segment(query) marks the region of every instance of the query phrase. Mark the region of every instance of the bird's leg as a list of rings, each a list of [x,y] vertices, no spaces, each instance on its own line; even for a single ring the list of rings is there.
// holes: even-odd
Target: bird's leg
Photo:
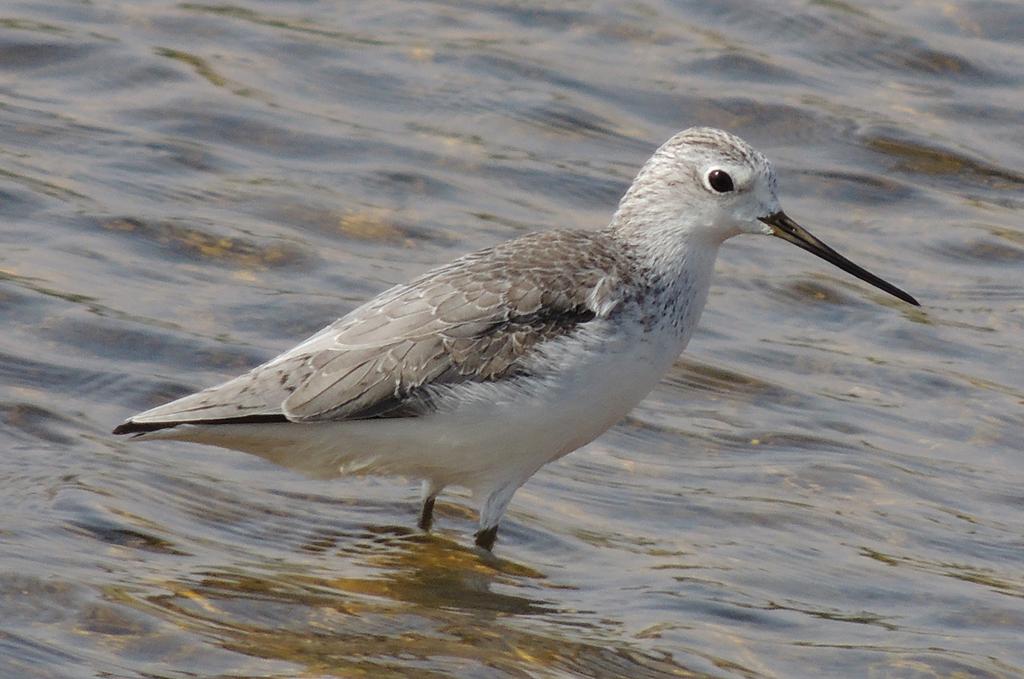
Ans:
[[[475,544],[486,550],[491,551],[496,540],[498,524],[514,494],[522,482],[508,482],[494,490],[486,497],[480,511],[479,529],[475,534]]]
[[[417,527],[425,531],[429,531],[432,525],[433,517],[433,511],[437,494],[440,492],[441,488],[437,487],[431,481],[423,480],[421,493],[422,497],[422,505]]]
[[[492,551],[497,535],[498,526],[494,525],[489,528],[478,530],[475,534],[475,544],[479,547],[488,551]]]
[[[418,527],[425,531],[429,531],[431,528],[433,519],[432,515],[435,502],[436,496],[428,496],[423,502],[420,515],[418,522]]]

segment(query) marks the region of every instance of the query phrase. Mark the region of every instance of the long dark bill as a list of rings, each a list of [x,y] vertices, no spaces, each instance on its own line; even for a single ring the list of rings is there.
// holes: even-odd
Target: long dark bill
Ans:
[[[866,282],[912,305],[920,306],[916,299],[907,293],[850,261],[822,242],[794,221],[783,212],[780,211],[758,219],[771,227],[774,235],[793,244],[831,263]]]

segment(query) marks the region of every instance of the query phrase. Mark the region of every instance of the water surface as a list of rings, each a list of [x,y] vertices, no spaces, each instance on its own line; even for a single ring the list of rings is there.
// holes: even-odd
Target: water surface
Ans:
[[[607,2],[65,2],[37,0],[0,7],[0,458],[0,674],[12,677],[372,676],[479,677],[1014,677],[1024,675],[1024,458],[1021,445],[1024,398],[1024,6],[1009,2]],[[475,518],[466,494],[443,495],[434,534],[415,531],[418,490],[402,479],[311,481],[242,454],[172,443],[133,445],[109,435],[111,427],[132,413],[234,375],[298,341],[379,291],[459,254],[534,230],[603,227],[639,165],[671,133],[695,123],[727,128],[747,138],[776,161],[786,210],[827,242],[920,298],[915,310],[780,241],[737,239],[724,246],[708,308],[687,354],[631,417],[596,442],[537,474],[511,503],[494,560],[469,548]]]

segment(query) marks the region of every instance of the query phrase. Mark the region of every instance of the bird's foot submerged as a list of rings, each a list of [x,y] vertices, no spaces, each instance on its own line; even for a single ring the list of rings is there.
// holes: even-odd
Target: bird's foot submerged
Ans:
[[[433,524],[433,511],[435,506],[437,494],[431,486],[425,485],[423,502],[417,524],[419,529],[429,532]],[[475,533],[475,545],[489,552],[491,552],[496,541],[498,526],[494,524],[486,528],[482,528]]]
[[[496,541],[498,526],[494,525],[485,529],[478,530],[475,534],[475,544],[479,547],[489,552],[493,550],[493,547]]]

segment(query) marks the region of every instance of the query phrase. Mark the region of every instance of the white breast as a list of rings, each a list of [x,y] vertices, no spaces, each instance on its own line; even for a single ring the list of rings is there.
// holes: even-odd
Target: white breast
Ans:
[[[615,424],[650,392],[682,349],[687,338],[661,333],[644,333],[635,325],[600,320],[587,324],[586,329],[544,347],[542,355],[533,362],[532,376],[499,383],[471,383],[445,389],[439,414],[417,419],[416,431],[422,436],[431,431],[431,462],[438,464],[428,478],[444,475],[447,482],[477,488],[499,485],[511,477],[525,480],[541,466],[588,443]]]

